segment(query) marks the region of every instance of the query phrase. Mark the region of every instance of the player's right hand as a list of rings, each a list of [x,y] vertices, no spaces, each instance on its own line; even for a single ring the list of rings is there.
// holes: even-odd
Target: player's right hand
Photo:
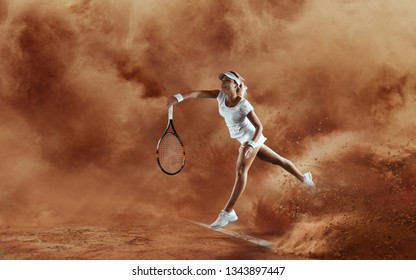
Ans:
[[[174,105],[178,104],[178,100],[172,95],[173,96],[168,97],[167,102],[167,108],[169,108]]]

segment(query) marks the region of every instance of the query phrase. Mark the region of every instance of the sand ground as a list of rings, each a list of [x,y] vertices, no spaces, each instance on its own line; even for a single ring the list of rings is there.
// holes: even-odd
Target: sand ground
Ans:
[[[217,259],[263,259],[267,260],[280,259],[303,259],[299,256],[282,254],[273,249],[260,246],[216,231],[201,227],[184,220],[178,220],[170,224],[126,226],[69,225],[43,228],[17,228],[0,230],[0,259],[35,259],[52,260],[56,259],[123,260],[135,260],[194,259],[198,260]],[[239,225],[229,225],[227,229],[238,231]]]

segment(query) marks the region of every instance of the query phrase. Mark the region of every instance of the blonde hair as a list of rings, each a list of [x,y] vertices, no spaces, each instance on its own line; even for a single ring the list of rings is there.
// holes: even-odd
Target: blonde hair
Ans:
[[[247,86],[245,84],[245,79],[240,75],[237,72],[233,71],[228,71],[232,73],[240,79],[241,83],[238,87],[237,90],[237,94],[242,97],[245,98],[247,97]]]

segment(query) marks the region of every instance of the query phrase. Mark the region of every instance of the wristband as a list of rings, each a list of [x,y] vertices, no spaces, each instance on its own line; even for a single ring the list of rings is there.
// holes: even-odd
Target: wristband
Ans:
[[[252,140],[250,140],[249,142],[248,140],[248,145],[254,148],[255,148],[256,144],[256,142]]]
[[[181,95],[183,94],[177,93],[179,94],[175,94],[174,97],[177,99],[178,103],[184,100],[183,96]]]

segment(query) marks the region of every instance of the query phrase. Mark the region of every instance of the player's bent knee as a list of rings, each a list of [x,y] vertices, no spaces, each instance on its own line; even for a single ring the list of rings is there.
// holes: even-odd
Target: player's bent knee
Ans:
[[[242,177],[247,176],[248,170],[248,169],[244,167],[239,167],[241,168],[237,168],[236,172],[236,176],[238,177]]]
[[[282,167],[285,167],[290,165],[290,161],[284,158],[280,158],[278,159],[277,159],[275,164],[276,164]]]

